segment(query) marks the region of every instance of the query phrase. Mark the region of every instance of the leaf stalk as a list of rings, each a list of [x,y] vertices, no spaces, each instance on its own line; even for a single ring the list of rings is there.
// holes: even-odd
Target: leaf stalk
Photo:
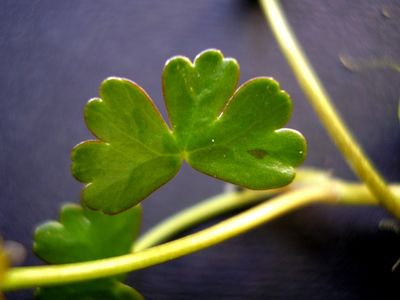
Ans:
[[[370,161],[337,112],[328,94],[312,67],[289,25],[282,9],[277,0],[260,0],[261,6],[267,20],[284,55],[292,69],[300,85],[330,136],[340,151],[341,151],[349,165],[360,179],[364,182],[379,201],[379,203],[395,216],[400,219],[400,201],[394,195],[388,187],[385,181]]]
[[[350,183],[332,178],[326,173],[313,170],[300,170],[294,183],[288,188],[272,191],[250,191],[225,193],[207,200],[178,214],[177,216],[165,221],[143,236],[135,247],[137,252],[121,256],[93,261],[71,264],[12,268],[6,274],[4,280],[0,285],[0,290],[6,291],[41,286],[55,285],[110,276],[142,269],[168,261],[212,246],[243,233],[280,216],[309,204],[316,203],[360,205],[377,205],[378,203],[376,199],[363,184]],[[211,217],[231,210],[253,204],[279,192],[284,193],[204,230],[158,246],[153,246],[164,241],[177,233]],[[393,186],[392,188],[396,195],[400,195],[400,186]],[[194,223],[189,221],[192,215],[198,215]]]
[[[274,199],[258,205],[246,211],[199,232],[184,237],[177,240],[147,249],[136,253],[104,259],[80,263],[46,266],[21,267],[10,269],[1,284],[0,289],[4,291],[41,286],[48,286],[105,277],[141,269],[158,264],[207,248],[252,229],[266,222],[300,207],[316,202],[336,202],[336,195],[331,188],[308,187],[287,193]],[[241,193],[235,193],[238,201],[242,197]]]

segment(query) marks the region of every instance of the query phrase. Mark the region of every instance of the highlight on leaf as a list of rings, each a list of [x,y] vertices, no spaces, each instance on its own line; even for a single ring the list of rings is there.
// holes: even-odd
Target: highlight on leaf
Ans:
[[[163,71],[162,83],[171,129],[166,124],[150,98],[140,87],[126,79],[110,78],[103,82],[100,89],[100,97],[89,101],[85,109],[85,119],[88,127],[99,140],[80,143],[72,152],[72,172],[77,179],[87,184],[83,192],[83,201],[88,207],[111,214],[118,213],[138,203],[174,176],[179,170],[183,160],[200,172],[250,189],[268,189],[287,185],[293,180],[296,167],[304,160],[306,153],[306,144],[302,135],[295,130],[282,128],[288,122],[292,109],[291,100],[287,93],[281,90],[278,83],[271,78],[263,77],[251,79],[236,89],[239,77],[239,66],[235,59],[224,57],[220,50],[210,49],[199,54],[192,63],[187,57],[177,56],[168,60]]]
[[[67,204],[62,207],[59,221],[50,221],[39,226],[35,232],[33,250],[43,260],[52,264],[61,264],[87,261],[111,257],[129,253],[133,243],[139,232],[141,217],[141,206],[136,206],[120,214],[113,216],[107,215],[101,212],[86,209],[74,204]],[[35,295],[36,299],[83,299],[88,300],[93,299],[138,300],[143,298],[136,290],[121,283],[123,276],[114,276],[112,277],[52,287],[44,287],[37,289]]]

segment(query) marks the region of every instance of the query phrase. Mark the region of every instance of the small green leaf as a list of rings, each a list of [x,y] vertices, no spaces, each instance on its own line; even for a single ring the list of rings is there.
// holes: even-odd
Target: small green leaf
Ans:
[[[129,210],[118,215],[112,216],[106,215],[100,212],[88,210],[74,204],[66,204],[61,208],[60,222],[52,221],[43,224],[37,227],[34,237],[34,251],[40,258],[49,263],[54,264],[61,264],[92,260],[116,256],[129,253],[133,242],[136,238],[139,231],[141,219],[141,208],[137,206]]]
[[[42,300],[68,300],[72,299],[77,300],[97,300],[101,299],[114,300],[144,300],[144,298],[134,289],[115,280],[105,279],[107,280],[99,280],[93,281],[54,287],[38,288],[35,293],[35,299]]]
[[[88,210],[74,204],[68,204],[61,207],[60,222],[50,221],[37,227],[34,237],[34,252],[45,261],[52,264],[62,264],[94,260],[121,255],[129,253],[132,245],[138,234],[141,220],[141,206],[136,206],[120,214],[111,216],[101,212]],[[52,287],[40,288],[36,293],[37,299],[142,299],[136,291],[118,281],[119,276],[86,282]],[[108,297],[98,297],[104,294]]]
[[[142,89],[132,82],[125,79],[109,78],[102,83],[100,90],[101,99],[91,99],[85,108],[85,118],[88,128],[102,141],[87,141],[75,147],[72,153],[72,172],[77,179],[88,184],[83,192],[83,198],[87,206],[93,209],[100,209],[109,213],[117,213],[135,205],[175,175],[180,167],[181,161],[178,147],[170,131],[149,97]]]
[[[85,118],[88,126],[101,141],[89,141],[79,145],[74,150],[72,156],[72,172],[78,180],[88,183],[83,193],[83,200],[89,207],[109,213],[118,213],[136,204],[175,175],[184,159],[194,168],[204,173],[244,187],[255,189],[265,189],[283,186],[291,182],[295,174],[294,168],[302,162],[306,155],[306,144],[302,135],[297,131],[281,128],[288,122],[292,108],[290,98],[273,79],[264,77],[252,79],[244,84],[235,92],[239,76],[239,66],[233,58],[224,58],[219,50],[208,50],[199,54],[193,63],[185,57],[177,56],[168,61],[163,72],[163,89],[169,117],[172,127],[171,132],[153,105],[149,97],[139,87],[125,79],[112,78],[103,82],[100,92],[101,99],[96,99],[89,102],[85,111]]]

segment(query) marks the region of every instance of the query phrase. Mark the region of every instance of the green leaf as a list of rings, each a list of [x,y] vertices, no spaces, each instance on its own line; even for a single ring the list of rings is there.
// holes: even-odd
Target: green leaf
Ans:
[[[218,117],[225,106],[227,101],[231,96],[235,90],[239,77],[239,67],[236,61],[231,58],[223,58],[222,52],[215,50],[209,50],[198,55],[193,65],[188,58],[179,56],[172,58],[167,62],[163,72],[163,89],[169,117],[175,134],[182,150],[190,149],[204,137],[212,124]]]
[[[37,227],[35,232],[33,249],[38,256],[45,261],[52,264],[62,264],[94,260],[121,255],[129,253],[132,245],[138,234],[141,220],[141,206],[136,206],[120,214],[111,216],[101,212],[88,210],[74,204],[66,204],[61,208],[60,222],[50,221]],[[36,293],[37,299],[101,299],[100,294],[108,295],[104,299],[142,299],[136,291],[118,281],[119,276],[85,282],[52,287],[40,288]]]
[[[178,146],[170,131],[149,97],[140,87],[126,79],[110,78],[102,83],[100,90],[100,98],[90,100],[85,109],[85,118],[88,128],[102,141],[87,141],[77,146],[72,153],[72,173],[79,180],[88,184],[83,192],[83,198],[87,206],[93,209],[100,209],[109,213],[117,213],[135,205],[175,175],[180,168],[181,162]]]
[[[290,98],[285,92],[280,90],[279,85],[272,78],[256,78],[245,83],[235,92],[239,68],[235,60],[223,57],[222,53],[216,50],[209,50],[200,54],[192,64],[188,59],[180,57],[172,58],[166,65],[163,75],[165,98],[173,129],[187,162],[196,169],[209,175],[252,189],[265,189],[283,186],[291,182],[295,174],[294,167],[300,164],[305,158],[306,147],[304,138],[296,131],[288,129],[280,129],[289,119],[292,108]]]
[[[133,242],[136,238],[139,231],[141,219],[141,208],[137,206],[118,215],[112,216],[106,215],[100,212],[88,210],[74,204],[67,204],[62,207],[60,217],[60,222],[51,221],[37,227],[34,237],[34,251],[40,258],[49,263],[54,264],[61,264],[92,260],[116,256],[129,253]]]
[[[219,50],[208,50],[199,54],[193,63],[185,57],[177,56],[168,61],[163,72],[163,89],[172,131],[170,131],[152,104],[151,100],[139,87],[124,79],[108,79],[102,85],[100,93],[102,100],[98,99],[89,102],[85,111],[85,116],[88,126],[101,141],[85,142],[74,149],[72,157],[73,162],[72,171],[76,178],[88,184],[83,193],[83,200],[89,207],[109,213],[116,213],[136,204],[175,175],[184,159],[194,168],[204,173],[244,187],[255,189],[265,189],[283,186],[291,182],[295,174],[294,168],[302,162],[306,155],[306,142],[299,132],[289,129],[282,129],[289,119],[292,109],[290,98],[273,79],[263,77],[252,79],[244,84],[235,91],[239,76],[239,66],[233,58],[224,58]]]
[[[96,300],[100,299],[115,300],[144,300],[144,298],[134,289],[115,280],[108,280],[99,280],[81,283],[62,286],[39,288],[35,291],[35,299],[42,300],[68,300],[72,299],[77,300]]]
[[[246,83],[238,89],[220,115],[212,124],[202,139],[196,139],[192,144],[186,155],[188,163],[197,170],[232,183],[252,189],[265,189],[278,187],[288,184],[293,180],[295,173],[294,167],[300,164],[304,160],[306,144],[303,138],[297,131],[281,128],[288,120],[291,110],[291,104],[289,96],[281,90],[276,82],[268,78],[256,78]]]

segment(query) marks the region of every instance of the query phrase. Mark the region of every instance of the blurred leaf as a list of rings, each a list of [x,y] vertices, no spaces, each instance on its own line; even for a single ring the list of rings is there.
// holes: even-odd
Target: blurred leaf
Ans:
[[[92,211],[73,204],[67,204],[61,208],[60,222],[50,221],[36,228],[33,247],[36,254],[45,261],[52,264],[62,264],[94,260],[121,255],[129,253],[132,245],[138,234],[141,220],[141,206],[136,206],[120,214],[113,216],[107,215],[101,212]],[[35,296],[39,299],[142,299],[135,290],[119,282],[120,276],[102,279],[53,287],[38,288]]]
[[[3,248],[3,242],[0,236],[0,284],[1,286],[1,282],[4,280],[6,272],[9,266],[9,263],[7,255]],[[0,291],[0,300],[3,299],[2,293]]]
[[[124,79],[108,79],[102,85],[100,92],[102,99],[96,99],[89,102],[85,111],[85,118],[89,128],[101,141],[85,142],[74,149],[72,157],[73,162],[72,171],[77,179],[88,184],[83,193],[83,200],[89,207],[109,213],[116,213],[136,204],[175,175],[184,159],[194,168],[204,173],[244,187],[255,189],[265,189],[283,186],[291,182],[295,174],[294,168],[304,160],[306,153],[306,145],[303,136],[295,130],[281,129],[288,120],[292,110],[290,98],[272,78],[256,78],[245,83],[235,92],[239,76],[239,67],[235,59],[225,58],[219,50],[208,50],[199,54],[193,64],[185,57],[177,56],[168,61],[163,72],[163,89],[168,112],[172,127],[170,132],[149,98],[139,87]]]
[[[35,239],[33,247],[36,254],[45,261],[52,264],[61,264],[106,258],[129,253],[131,245],[136,238],[140,227],[141,217],[141,208],[137,206],[118,215],[112,216],[106,215],[100,212],[88,210],[74,204],[67,204],[62,207],[60,217],[60,222],[55,221],[51,221],[41,225],[35,230]]]
[[[35,293],[35,298],[39,300],[68,300],[72,299],[77,300],[97,300],[101,299],[114,300],[143,300],[144,298],[134,289],[117,281],[118,280],[105,279],[107,280],[99,280],[93,281],[54,287],[38,288]]]
[[[398,105],[398,110],[397,114],[399,121],[400,119],[400,101]]]

